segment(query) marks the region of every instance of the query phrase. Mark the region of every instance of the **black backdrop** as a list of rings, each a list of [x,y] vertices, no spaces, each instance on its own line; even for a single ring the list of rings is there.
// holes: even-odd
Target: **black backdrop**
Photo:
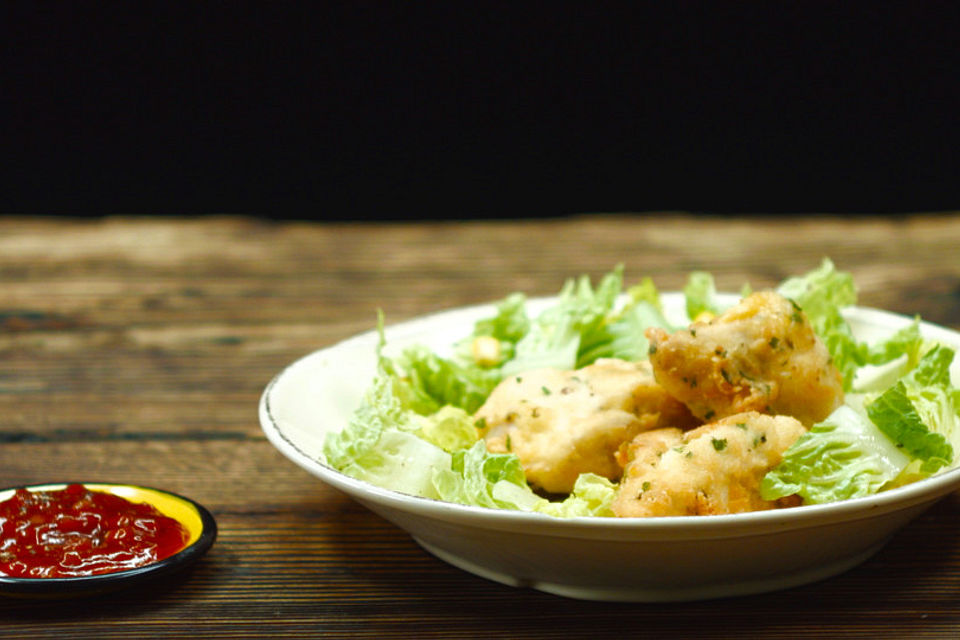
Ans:
[[[164,214],[236,213],[285,218],[345,219],[562,215],[596,211],[814,212],[883,213],[959,209],[957,12],[950,3],[751,2],[723,3],[441,3],[341,2],[337,3],[7,3],[0,10],[4,52],[0,212],[59,214]]]

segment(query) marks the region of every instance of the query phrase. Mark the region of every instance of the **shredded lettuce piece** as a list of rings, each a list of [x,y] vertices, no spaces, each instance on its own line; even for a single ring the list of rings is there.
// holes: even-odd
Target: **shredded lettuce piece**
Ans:
[[[544,501],[539,504],[536,511],[557,517],[610,517],[614,516],[611,506],[617,491],[617,485],[602,476],[590,473],[584,473],[579,476],[575,483],[572,493],[562,501],[554,502]]]
[[[345,429],[340,432],[328,434],[325,439],[324,454],[328,463],[342,470],[348,466],[351,461],[362,458],[370,448],[374,446],[384,431],[388,429],[397,429],[403,431],[415,431],[419,427],[393,394],[390,380],[382,376],[377,376],[363,398],[360,405],[352,416]]]
[[[714,278],[709,272],[701,271],[694,271],[689,274],[687,282],[684,288],[686,311],[688,318],[693,321],[703,314],[714,315],[719,314],[721,310],[716,300],[716,291]]]
[[[803,308],[808,315],[816,317],[830,316],[835,310],[856,304],[857,300],[857,293],[852,273],[837,270],[833,262],[828,258],[824,258],[819,267],[799,276],[790,277],[784,280],[778,288],[780,294],[794,301]]]
[[[648,277],[628,290],[625,303],[618,307],[623,287],[623,266],[619,265],[601,278],[595,288],[587,275],[567,281],[558,295],[557,302],[533,320],[528,316],[525,309],[526,298],[520,293],[512,294],[498,304],[496,314],[475,323],[472,335],[455,345],[455,363],[468,372],[478,367],[498,374],[500,379],[526,371],[542,368],[574,369],[588,365],[600,358],[618,358],[626,360],[638,360],[647,357],[648,343],[642,332],[648,327],[657,326],[672,329],[664,315],[658,292],[652,280]],[[485,350],[482,362],[472,350],[477,339],[492,339],[496,341],[496,349]],[[472,374],[475,379],[483,377]]]
[[[600,325],[592,335],[588,336],[582,341],[576,365],[579,368],[590,364],[601,358],[616,358],[629,361],[641,360],[648,357],[649,343],[644,335],[645,328],[656,327],[673,330],[664,314],[658,291],[651,278],[645,278],[641,283],[630,288],[627,293],[628,302],[620,309],[608,313],[604,323]]]
[[[909,367],[915,365],[922,342],[917,321],[886,339],[870,344],[859,341],[854,337],[852,329],[843,314],[844,309],[857,303],[857,292],[851,273],[837,270],[830,259],[824,258],[819,268],[813,270],[802,276],[792,277],[783,281],[777,290],[780,294],[796,303],[806,314],[815,332],[822,340],[841,374],[845,391],[852,391],[858,370],[867,365],[881,365],[906,355]]]
[[[485,486],[485,490],[480,492],[481,497],[478,501],[474,496],[469,504],[488,503],[492,502],[500,507],[540,513],[559,518],[584,517],[613,517],[612,504],[617,492],[617,485],[604,477],[589,472],[579,475],[571,494],[562,500],[551,501],[536,494],[525,483],[520,484],[509,478],[498,478],[495,473],[484,485],[476,480],[463,482],[461,486]],[[450,475],[455,484],[460,479]],[[475,479],[479,474],[473,473]]]
[[[960,442],[960,417],[955,399],[957,391],[951,386],[950,367],[956,353],[946,346],[937,345],[923,356],[917,367],[866,405],[867,414],[878,427],[914,458],[922,460],[921,472],[932,473],[955,462],[956,452],[960,450],[956,445]]]
[[[934,386],[949,389],[952,385],[950,368],[955,356],[955,350],[942,344],[934,343],[924,354],[914,369],[905,376],[904,383],[912,388]]]
[[[527,371],[544,368],[571,369],[575,367],[580,344],[581,334],[576,330],[573,317],[558,314],[557,318],[545,318],[535,324],[533,329],[517,344],[514,358],[506,362],[501,369],[501,376],[506,377]]]
[[[878,365],[893,361],[906,355],[905,364],[905,370],[909,371],[917,365],[926,345],[928,348],[933,346],[925,343],[920,333],[919,318],[915,318],[913,322],[885,339],[866,345],[863,359],[866,364]]]
[[[595,350],[598,344],[609,342],[610,335],[606,328],[607,316],[613,311],[622,289],[623,269],[622,264],[603,277],[595,289],[587,276],[568,281],[560,292],[556,305],[544,311],[533,321],[527,334],[516,343],[515,357],[504,364],[501,371],[503,377],[536,369],[549,367],[568,370],[576,368],[581,351]]]
[[[534,495],[527,485],[524,472],[518,458],[512,454],[489,453],[484,442],[478,441],[472,447],[453,452],[450,468],[435,468],[433,472],[433,481],[440,499],[461,504],[494,508],[518,509],[526,505],[527,494]],[[520,489],[516,496],[493,490],[502,483],[507,483]]]
[[[447,405],[431,416],[427,417],[418,417],[422,426],[416,433],[416,435],[448,452],[454,452],[458,450],[471,447],[479,438],[479,433],[472,417],[461,408]]]
[[[641,279],[639,283],[631,286],[628,290],[627,293],[632,303],[646,303],[659,314],[665,324],[666,320],[663,316],[663,306],[660,297],[659,291],[651,277],[648,276]]]
[[[474,330],[474,336],[491,336],[501,340],[514,343],[521,339],[529,330],[530,320],[526,311],[526,296],[519,291],[508,296],[498,304],[496,316],[488,319],[482,319],[476,322]]]
[[[845,391],[851,390],[857,369],[865,364],[864,348],[854,337],[851,327],[842,314],[843,309],[856,303],[857,294],[852,275],[847,272],[838,271],[831,260],[824,258],[820,267],[804,275],[786,279],[777,289],[780,294],[793,301],[804,311],[815,332],[823,341],[842,377]]]
[[[449,468],[452,456],[441,448],[413,434],[420,427],[412,412],[405,410],[393,392],[393,386],[389,378],[378,375],[346,427],[342,432],[328,434],[324,442],[323,452],[328,464],[351,477],[408,494],[435,498],[439,496],[432,483],[433,468]]]
[[[515,356],[516,343],[528,333],[531,322],[526,309],[526,296],[518,291],[508,296],[497,304],[495,316],[478,320],[475,324],[472,334],[454,346],[458,362],[468,363],[487,368],[497,368]],[[494,360],[487,362],[478,362],[473,351],[474,339],[495,339],[498,344]]]
[[[787,450],[780,464],[766,475],[761,482],[761,496],[766,500],[773,500],[796,494],[801,496],[807,504],[825,503],[870,495],[898,476],[910,461],[909,457],[867,418],[844,404],[837,409],[823,422],[816,424]]]
[[[453,405],[471,413],[477,410],[500,380],[498,372],[480,367],[465,365],[451,359],[442,358],[422,345],[415,345],[403,351],[401,355],[384,366],[394,379],[397,395],[402,399],[404,406],[424,415],[432,414],[446,405]]]
[[[956,400],[958,395],[951,382],[950,368],[955,352],[944,345],[936,345],[923,356],[915,368],[887,389],[864,400],[862,413],[848,405],[841,406],[822,423],[815,425],[786,452],[780,464],[763,479],[760,492],[764,498],[771,500],[797,493],[808,503],[829,502],[868,495],[926,477],[956,462],[960,441],[960,405]]]
[[[883,393],[873,402],[866,406],[869,418],[885,434],[913,458],[923,460],[921,471],[932,473],[938,469],[949,464],[953,457],[953,449],[942,435],[928,429],[907,393],[906,386],[900,381]]]

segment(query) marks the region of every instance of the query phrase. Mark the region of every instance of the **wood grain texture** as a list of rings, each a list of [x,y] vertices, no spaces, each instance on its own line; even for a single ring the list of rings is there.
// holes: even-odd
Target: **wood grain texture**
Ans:
[[[855,275],[863,305],[882,307],[960,329],[960,216],[950,214],[848,219],[823,216],[716,218],[677,214],[587,216],[560,220],[365,224],[284,223],[232,217],[79,220],[0,217],[0,486],[78,479],[142,483],[183,493],[210,507],[220,524],[220,538],[208,556],[192,570],[162,583],[105,598],[57,602],[0,599],[0,638],[212,637],[446,637],[762,637],[949,638],[960,636],[960,495],[949,496],[898,535],[876,557],[842,576],[806,587],[746,598],[671,605],[588,603],[501,586],[459,571],[431,557],[401,531],[289,463],[265,441],[257,421],[257,403],[264,386],[286,363],[373,326],[378,308],[393,322],[449,307],[494,300],[517,288],[535,295],[556,293],[565,278],[582,273],[597,276],[623,262],[629,280],[649,274],[662,289],[679,288],[693,268],[712,271],[721,289],[738,290],[745,281],[758,289],[815,266],[824,255]]]

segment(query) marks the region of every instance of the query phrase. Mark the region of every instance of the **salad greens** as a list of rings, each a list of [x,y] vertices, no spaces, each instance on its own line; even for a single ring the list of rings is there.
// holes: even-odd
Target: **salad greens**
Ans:
[[[775,499],[796,493],[807,503],[821,503],[873,494],[887,485],[895,486],[917,480],[955,463],[960,452],[960,397],[951,384],[949,368],[954,356],[953,350],[938,344],[922,358],[916,368],[882,392],[852,400],[865,403],[859,412],[850,404],[843,405],[824,421],[814,426],[787,451],[781,464],[764,478],[760,492],[765,499]]]
[[[693,321],[705,314],[710,315],[716,315],[721,311],[716,301],[716,290],[714,280],[710,273],[701,271],[694,271],[689,274],[687,283],[684,289],[686,314]]]
[[[533,492],[527,484],[521,463],[513,453],[489,453],[472,416],[501,379],[545,366],[568,370],[583,367],[602,357],[636,361],[647,357],[646,327],[677,328],[666,318],[657,288],[649,277],[624,291],[623,266],[617,266],[594,286],[586,275],[566,282],[552,306],[532,318],[524,294],[513,293],[498,303],[492,316],[479,320],[446,358],[420,346],[412,346],[393,358],[384,355],[383,316],[379,318],[378,364],[375,379],[343,432],[328,435],[323,447],[327,464],[352,477],[404,493],[473,506],[541,512],[556,517],[609,516],[618,485],[594,474],[582,474],[569,497],[552,501]],[[950,375],[954,349],[923,339],[918,320],[879,341],[865,342],[855,336],[844,312],[858,300],[852,276],[826,259],[808,274],[784,280],[776,290],[805,312],[843,377],[847,402],[821,423],[815,425],[786,452],[781,463],[762,480],[761,495],[767,500],[798,494],[808,503],[822,503],[863,496],[929,476],[960,461],[960,390],[954,387]],[[700,271],[691,273],[684,291],[688,320],[723,312],[711,274]]]
[[[866,365],[882,365],[906,355],[908,368],[916,366],[922,341],[919,332],[919,320],[879,342],[867,343],[856,339],[849,324],[843,316],[843,310],[856,304],[857,295],[851,273],[837,271],[830,259],[825,259],[819,268],[801,277],[788,278],[776,290],[803,309],[817,334],[825,344],[843,378],[845,391],[850,391],[853,387],[858,370]]]

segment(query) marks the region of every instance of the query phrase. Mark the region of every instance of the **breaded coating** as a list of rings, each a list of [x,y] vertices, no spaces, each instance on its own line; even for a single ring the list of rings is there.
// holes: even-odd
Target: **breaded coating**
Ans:
[[[650,343],[650,357],[657,381],[672,395],[687,405],[693,414],[706,421],[746,411],[791,415],[809,426],[824,419],[843,402],[843,388],[841,376],[822,341],[817,337],[805,315],[794,303],[773,291],[756,292],[712,320],[692,323],[688,328],[669,335],[660,328],[647,329],[646,335]]]
[[[783,454],[806,430],[800,422],[789,416],[769,416],[755,411],[730,416],[687,432],[671,428],[653,430],[640,434],[620,451],[619,456],[625,468],[618,494],[612,505],[614,513],[621,517],[637,517],[726,514],[770,509],[786,505],[763,500],[759,491],[760,483],[765,474],[779,463]]]
[[[527,372],[504,380],[494,390],[475,416],[483,421],[487,448],[492,452],[512,452],[520,458],[530,484],[551,493],[569,493],[580,473],[591,472],[616,481],[622,470],[615,457],[618,448],[641,432],[666,426],[686,428],[698,424],[683,404],[669,396],[655,380],[649,362],[633,363],[615,359],[601,359],[593,364],[575,371],[544,369]]]

